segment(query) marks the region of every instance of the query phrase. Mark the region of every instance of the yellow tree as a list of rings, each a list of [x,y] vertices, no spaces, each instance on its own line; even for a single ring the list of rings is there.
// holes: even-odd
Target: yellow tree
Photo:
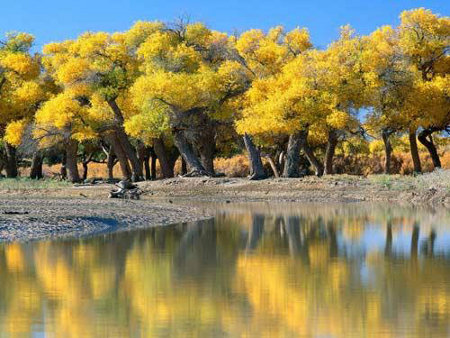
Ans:
[[[361,36],[355,34],[354,30],[348,25],[341,28],[341,35],[339,39],[331,44],[325,52],[324,60],[319,66],[324,75],[323,82],[320,84],[325,92],[331,97],[330,102],[331,113],[326,116],[325,122],[322,126],[322,130],[325,129],[327,136],[327,142],[324,161],[324,174],[333,174],[333,158],[338,141],[345,136],[347,132],[354,133],[358,131],[358,122],[356,116],[358,110],[366,105],[367,91],[367,84],[371,81],[371,76],[364,71],[363,62],[363,57],[366,46]]]
[[[32,117],[39,103],[45,99],[45,92],[39,80],[40,70],[39,56],[30,54],[30,49],[34,40],[33,36],[25,33],[12,33],[8,34],[5,41],[0,41],[0,128],[4,146],[6,161],[6,173],[8,177],[16,177],[18,174],[17,169],[16,150],[14,146],[20,144],[21,134],[28,122]]]
[[[363,75],[359,68],[362,43],[359,37],[354,37],[351,29],[345,28],[342,33],[341,39],[334,43],[325,51],[318,51],[314,50],[298,55],[273,76],[255,80],[247,96],[247,106],[243,113],[243,117],[238,123],[238,131],[248,130],[256,134],[270,133],[290,135],[284,177],[299,177],[299,152],[301,148],[315,169],[317,175],[322,175],[323,167],[309,147],[307,141],[308,131],[311,131],[315,138],[325,138],[327,143],[325,158],[325,174],[332,173],[332,161],[339,134],[348,129],[356,127],[356,121],[351,112],[362,105],[362,94]]]
[[[96,134],[92,126],[95,122],[95,117],[93,118],[88,107],[79,102],[76,98],[76,93],[67,90],[61,93],[56,94],[43,104],[37,112],[35,117],[36,123],[34,133],[34,137],[40,141],[42,147],[58,144],[64,144],[65,165],[67,169],[68,179],[72,182],[76,182],[80,181],[80,176],[78,171],[77,162],[78,142],[95,138]]]
[[[137,79],[131,91],[136,105],[141,110],[141,115],[135,118],[134,124],[128,124],[130,133],[139,132],[140,121],[148,123],[146,130],[150,130],[149,137],[157,137],[166,131],[170,133],[177,148],[190,169],[189,176],[214,174],[213,160],[215,149],[215,124],[226,117],[229,112],[226,108],[226,103],[244,90],[246,79],[245,71],[239,63],[227,59],[229,39],[226,35],[209,30],[201,23],[181,24],[168,28],[150,36],[142,43],[137,52],[142,65],[143,75]]]
[[[251,169],[250,179],[264,179],[266,175],[263,169],[259,152],[254,145],[250,134],[261,135],[279,134],[281,130],[268,121],[258,121],[265,112],[269,115],[273,107],[268,100],[271,94],[277,95],[276,86],[282,86],[284,90],[290,86],[277,79],[285,65],[309,49],[312,45],[310,41],[309,34],[306,29],[297,28],[287,33],[282,26],[271,28],[266,34],[262,31],[254,29],[243,33],[236,41],[235,46],[236,58],[249,75],[248,83],[252,83],[251,89],[243,96],[241,104],[243,115],[238,117],[238,132],[244,135],[244,141],[250,157]],[[289,148],[294,149],[295,140],[291,139]],[[290,175],[298,177],[298,169]],[[297,162],[298,154],[291,158]],[[288,167],[292,161],[288,155]],[[271,97],[272,103],[279,98]],[[295,150],[288,153],[295,155]],[[262,126],[261,130],[257,125]]]
[[[136,58],[136,50],[146,37],[162,29],[163,25],[158,22],[138,22],[128,32],[111,34],[101,32],[82,34],[78,39],[49,44],[44,47],[44,63],[48,71],[68,94],[82,106],[86,106],[91,118],[97,117],[96,123],[90,126],[99,136],[107,140],[111,145],[119,161],[124,177],[136,180],[142,179],[142,165],[137,156],[136,151],[124,129],[124,122],[136,113],[129,94],[129,89],[139,73],[139,64]]]
[[[402,132],[407,129],[410,122],[406,115],[403,113],[406,100],[413,88],[414,77],[414,73],[409,67],[403,56],[399,43],[399,38],[398,31],[389,26],[385,26],[378,29],[369,36],[364,38],[366,45],[365,51],[363,56],[364,70],[370,79],[366,84],[369,94],[367,97],[367,104],[370,108],[365,124],[365,126],[370,132],[381,136],[384,145],[385,157],[385,173],[389,175],[391,168],[391,156],[393,149],[391,142],[391,136],[396,133]]]
[[[299,153],[301,148],[315,168],[318,175],[322,175],[323,169],[307,144],[308,129],[312,126],[323,121],[324,113],[329,108],[325,97],[321,96],[322,92],[318,91],[316,79],[317,73],[315,60],[319,57],[320,52],[314,50],[296,58],[285,66],[280,73],[275,76],[255,80],[246,96],[246,102],[241,119],[237,121],[237,130],[242,133],[247,132],[257,136],[268,134],[276,135],[280,134],[289,135],[289,139],[283,176],[288,177],[299,177]]]
[[[409,132],[414,169],[417,173],[421,171],[420,159],[418,153],[416,139],[416,132],[418,127],[422,127],[419,136],[419,140],[428,150],[432,158],[435,167],[442,166],[432,137],[433,133],[442,131],[447,129],[450,123],[449,98],[448,92],[449,84],[448,76],[450,69],[450,58],[448,54],[450,50],[450,17],[441,17],[423,8],[413,10],[404,12],[400,15],[401,23],[398,29],[399,43],[404,57],[412,69],[417,73],[414,88],[411,92],[405,108],[405,113],[410,121],[416,122],[410,125]]]

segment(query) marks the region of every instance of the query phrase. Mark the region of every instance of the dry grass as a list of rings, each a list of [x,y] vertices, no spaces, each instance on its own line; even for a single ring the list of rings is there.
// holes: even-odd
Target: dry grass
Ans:
[[[249,164],[248,157],[244,155],[238,155],[231,158],[217,158],[214,162],[216,172],[223,173],[229,177],[246,177],[249,173]]]
[[[401,191],[410,190],[424,191],[432,189],[441,190],[448,192],[450,192],[450,170],[446,169],[437,169],[432,172],[425,173],[421,175],[414,176],[398,175],[372,175],[368,177],[370,182],[381,185],[389,189]]]
[[[24,191],[34,190],[57,189],[61,189],[66,188],[72,186],[72,184],[66,181],[61,181],[52,179],[34,180],[28,178],[6,179],[0,179],[0,190],[13,191],[19,192]]]

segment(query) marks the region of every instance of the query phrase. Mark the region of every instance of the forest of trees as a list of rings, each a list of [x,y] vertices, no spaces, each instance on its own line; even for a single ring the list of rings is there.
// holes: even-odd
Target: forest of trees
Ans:
[[[249,157],[251,179],[264,179],[270,174],[263,165],[262,157],[269,158],[274,171],[285,177],[301,177],[303,160],[316,175],[332,174],[336,150],[346,139],[361,140],[376,148],[379,143],[384,151],[384,171],[390,174],[393,142],[400,139],[407,141],[415,173],[423,170],[418,148],[427,150],[434,167],[442,167],[437,142],[445,142],[450,124],[450,19],[421,8],[401,13],[399,27],[383,26],[368,35],[359,35],[349,26],[342,27],[340,37],[325,49],[314,48],[306,28],[296,28],[290,31],[275,27],[266,32],[256,29],[233,35],[212,30],[201,23],[191,23],[180,20],[173,24],[139,21],[125,33],[86,32],[74,40],[46,44],[41,53],[33,53],[34,37],[26,33],[9,33],[0,44],[0,134],[1,138],[0,164],[7,177],[18,177],[18,166],[31,166],[30,178],[42,178],[42,163],[62,163],[62,176],[75,183],[86,178],[88,163],[97,161],[106,163],[110,179],[117,163],[124,178],[136,181],[155,178],[155,165],[158,160],[162,177],[174,177],[174,164],[181,155],[185,176],[215,176],[214,158],[246,153]],[[348,151],[358,151],[358,146]]]

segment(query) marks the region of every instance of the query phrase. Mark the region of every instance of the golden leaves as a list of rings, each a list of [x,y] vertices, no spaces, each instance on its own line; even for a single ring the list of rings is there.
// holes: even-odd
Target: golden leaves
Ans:
[[[30,79],[36,77],[40,71],[39,66],[36,61],[30,55],[23,53],[8,53],[4,54],[0,55],[0,66],[7,69],[13,72],[13,75],[18,75],[26,79]]]
[[[198,22],[199,23],[189,24],[186,27],[185,37],[186,41],[188,44],[192,44],[200,46],[206,46],[211,43],[212,34],[210,30],[202,23]]]
[[[55,74],[58,81],[64,84],[72,84],[77,82],[81,82],[88,74],[90,70],[90,63],[87,59],[82,59],[70,58],[63,64],[59,68],[56,74]]]
[[[434,14],[429,10],[422,8],[409,11],[405,11],[400,15],[401,23],[399,28],[400,36],[399,44],[407,56],[411,57],[411,61],[419,68],[424,66],[428,63],[433,63],[445,55],[444,51],[450,44],[450,17],[440,17]]]
[[[21,144],[22,138],[23,135],[28,124],[29,123],[25,120],[20,120],[16,121],[13,121],[7,125],[5,132],[4,140],[10,144],[14,146],[18,146]]]

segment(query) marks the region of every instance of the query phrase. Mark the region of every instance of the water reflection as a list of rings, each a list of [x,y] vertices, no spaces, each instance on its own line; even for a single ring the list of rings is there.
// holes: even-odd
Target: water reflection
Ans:
[[[448,336],[450,332],[450,214],[445,210],[424,210],[368,205],[310,205],[228,204],[211,206],[218,211],[214,220],[78,240],[0,245],[0,337],[27,337],[40,333],[60,337],[190,336],[263,336],[390,337]]]

